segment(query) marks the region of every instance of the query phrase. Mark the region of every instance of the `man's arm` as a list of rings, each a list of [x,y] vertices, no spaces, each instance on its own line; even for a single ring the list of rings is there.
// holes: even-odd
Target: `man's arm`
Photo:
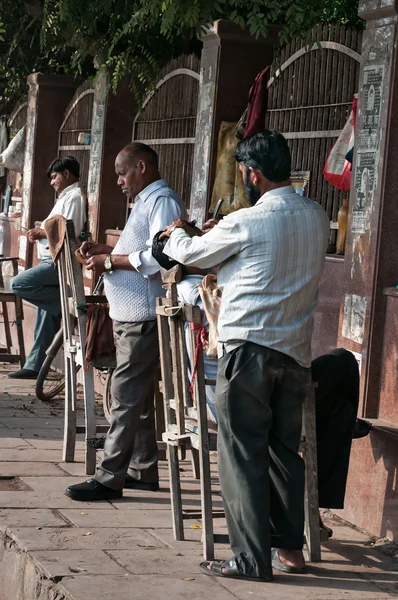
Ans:
[[[36,226],[36,227],[28,231],[27,236],[30,243],[34,243],[36,241],[42,239],[46,239],[46,234],[44,230],[39,227]]]
[[[160,269],[159,265],[152,255],[152,241],[155,234],[164,229],[168,223],[181,217],[181,208],[175,200],[168,196],[161,196],[157,200],[153,208],[150,218],[150,233],[149,238],[146,243],[147,250],[132,253],[129,255],[122,255],[112,254],[111,258],[112,264],[112,270],[120,269],[127,270],[136,270],[146,277],[150,277],[157,273]],[[100,254],[89,259],[86,266],[89,270],[95,270],[97,274],[104,272],[104,262],[107,254]]]
[[[242,240],[239,234],[239,223],[234,219],[224,218],[220,223],[202,236],[190,237],[188,233],[182,228],[177,228],[171,233],[170,238],[163,251],[171,258],[187,266],[192,266],[205,269],[218,265],[239,252]]]
[[[149,238],[146,243],[147,250],[131,253],[128,258],[131,266],[146,277],[151,277],[161,270],[159,265],[152,255],[152,242],[155,234],[163,230],[169,223],[181,218],[181,208],[177,202],[172,198],[168,196],[160,196],[157,200],[153,208],[150,218],[150,231]],[[113,254],[112,261],[116,258]],[[123,267],[115,267],[118,268],[125,268]]]

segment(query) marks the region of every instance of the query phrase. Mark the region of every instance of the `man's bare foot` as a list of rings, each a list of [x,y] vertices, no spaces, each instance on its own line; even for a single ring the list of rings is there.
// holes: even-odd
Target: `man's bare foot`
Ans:
[[[302,550],[297,550],[279,549],[278,553],[281,562],[291,567],[302,569],[305,567],[305,562]]]

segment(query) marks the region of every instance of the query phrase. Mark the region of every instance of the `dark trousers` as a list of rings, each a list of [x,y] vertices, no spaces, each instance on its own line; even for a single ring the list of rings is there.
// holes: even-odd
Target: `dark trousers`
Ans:
[[[273,546],[282,548],[301,549],[303,545],[304,515],[304,463],[298,452],[301,435],[302,419],[302,404],[311,379],[311,371],[300,366],[291,358],[276,351],[248,342],[229,353],[225,353],[219,361],[216,391],[216,404],[218,420],[218,459],[220,480],[231,546],[241,573],[255,577],[265,577],[271,573],[271,533]]]
[[[116,355],[117,365],[112,377],[111,391],[113,402],[111,412],[110,426],[105,443],[103,459],[96,472],[95,479],[110,488],[116,490],[122,490],[127,473],[136,479],[152,483],[158,481],[157,446],[154,409],[154,382],[159,359],[159,351],[156,321],[133,323],[123,323],[115,321],[114,328],[116,343]]]
[[[316,422],[318,473],[319,506],[325,508],[343,509],[353,430],[357,416],[359,397],[359,372],[357,362],[352,353],[343,349],[336,349],[325,355],[320,356],[312,362],[312,379],[318,383],[316,391]]]

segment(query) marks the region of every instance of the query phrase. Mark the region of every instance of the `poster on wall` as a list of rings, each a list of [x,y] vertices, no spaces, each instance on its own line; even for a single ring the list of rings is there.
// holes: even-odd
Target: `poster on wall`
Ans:
[[[377,183],[377,170],[379,159],[379,150],[381,135],[380,119],[381,113],[384,78],[384,65],[369,65],[364,68],[364,76],[362,92],[363,96],[363,123],[357,142],[357,158],[355,174],[355,181],[357,193],[355,203],[353,207],[353,216],[352,231],[359,234],[364,233],[368,228],[367,217],[370,213],[373,202],[374,193]]]

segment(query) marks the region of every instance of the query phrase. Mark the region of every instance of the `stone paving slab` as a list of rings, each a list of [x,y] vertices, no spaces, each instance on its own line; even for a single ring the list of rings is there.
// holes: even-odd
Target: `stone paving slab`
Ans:
[[[23,481],[29,485],[34,491],[45,494],[53,494],[59,495],[64,494],[66,488],[70,485],[78,483],[83,480],[79,477],[72,477],[61,471],[61,476],[55,477],[49,477],[45,476],[41,477],[22,476]],[[109,504],[105,501],[92,503],[92,507],[98,507],[104,503]],[[75,503],[73,507],[80,506]]]
[[[0,509],[5,508],[13,508],[17,509],[21,508],[32,509],[40,508],[44,506],[50,509],[66,509],[75,508],[76,504],[72,499],[68,497],[63,493],[46,493],[30,491],[26,492],[14,491],[0,491]],[[115,511],[116,509],[109,503],[105,501],[98,503],[81,503],[81,511],[85,511],[91,509],[95,506],[95,510],[108,510]]]
[[[126,569],[121,566],[114,560],[101,550],[81,550],[77,549],[71,550],[60,549],[55,550],[37,551],[34,555],[34,560],[44,571],[47,577],[56,580],[73,574],[73,576],[106,575],[126,575]]]
[[[115,590],[117,590],[117,597],[124,600],[164,600],[168,598],[175,600],[232,600],[237,597],[221,586],[216,580],[203,575],[198,575],[194,577],[180,577],[151,575],[141,576],[132,575],[123,577],[90,576],[79,578],[65,578],[58,586],[68,594],[68,599],[73,600],[99,600],[99,598],[115,598]],[[252,598],[251,594],[244,599]],[[262,600],[267,600],[263,594]]]
[[[2,439],[18,437],[22,437],[30,443],[34,442],[37,438],[37,440],[43,439],[60,441],[63,437],[63,431],[58,428],[35,428],[31,427],[22,429],[18,428],[3,428],[0,432],[0,440]],[[0,415],[1,413],[1,407],[0,409]]]
[[[30,443],[21,437],[15,437],[9,438],[3,437],[3,439],[0,435],[0,450],[7,449],[27,448],[31,448],[32,447]]]
[[[3,426],[12,429],[35,428],[33,429],[50,428],[55,428],[62,429],[64,424],[64,420],[62,418],[46,416],[47,417],[36,417],[30,416],[28,417],[4,418],[2,416],[0,421]]]
[[[48,476],[61,477],[67,475],[57,464],[41,462],[23,462],[0,462],[0,472],[2,476]],[[2,450],[0,453],[0,457],[2,457]]]
[[[40,529],[29,527],[17,527],[7,532],[24,551],[43,550],[82,550],[86,549],[93,550],[97,549],[106,550],[161,549],[170,549],[169,545],[160,539],[150,530],[127,528],[103,528],[99,527],[87,529],[81,528],[44,528]],[[190,543],[195,547],[196,555],[199,551],[200,534],[198,540]],[[187,550],[189,542],[182,548]]]
[[[89,529],[92,527],[102,527],[106,528],[121,527],[141,528],[141,529],[162,527],[163,528],[172,528],[172,524],[170,516],[170,507],[165,507],[164,510],[139,510],[135,511],[131,510],[117,510],[107,511],[105,520],[103,511],[96,509],[92,509],[85,511],[78,509],[63,509],[62,513],[70,522],[79,527],[83,527]]]
[[[5,525],[7,528],[20,527],[66,527],[70,526],[65,519],[61,518],[56,512],[46,508],[44,509],[36,509],[32,510],[26,509],[0,509],[0,528]]]
[[[49,463],[53,461],[59,462],[62,457],[62,451],[36,449],[32,447],[27,448],[15,449],[5,449],[1,451],[1,459],[5,462],[24,462],[25,460],[31,462],[44,462]],[[76,450],[74,459],[83,461],[85,456],[83,451]]]

